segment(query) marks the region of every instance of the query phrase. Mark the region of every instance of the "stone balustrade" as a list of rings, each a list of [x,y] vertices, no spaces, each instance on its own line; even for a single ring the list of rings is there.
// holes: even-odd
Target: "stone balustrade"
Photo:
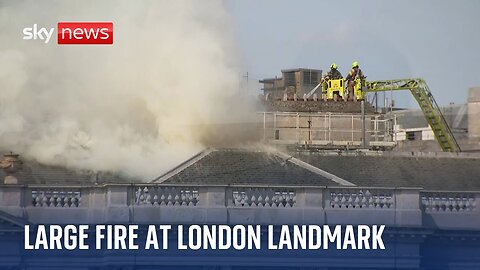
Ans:
[[[271,224],[384,224],[388,226],[437,228],[446,229],[469,229],[478,230],[480,226],[480,213],[476,205],[480,198],[480,192],[454,192],[426,191],[416,188],[333,187],[273,186],[176,186],[160,184],[113,184],[109,185],[87,186],[0,185],[0,210],[33,223],[106,223],[110,222],[141,223],[166,223]]]
[[[293,207],[295,204],[295,195],[296,193],[294,189],[282,188],[258,187],[249,187],[247,188],[232,188],[228,191],[233,195],[232,205],[236,207],[277,207],[284,208]]]
[[[330,191],[327,205],[332,208],[378,208],[382,209],[389,208],[394,208],[394,190],[384,189],[372,189],[366,188],[362,189],[354,188],[345,189],[332,188]]]
[[[424,192],[421,197],[422,205],[423,210],[427,212],[451,212],[474,211],[476,207],[475,193],[465,193],[443,192]]]
[[[135,198],[134,203],[135,205],[154,206],[160,205],[161,206],[196,206],[198,202],[198,188],[192,187],[179,187],[157,186],[144,186],[146,187],[137,186],[135,192]]]
[[[42,188],[40,189],[36,189],[31,191],[32,202],[32,206],[37,207],[77,207],[81,206],[81,191],[78,189],[68,189]]]

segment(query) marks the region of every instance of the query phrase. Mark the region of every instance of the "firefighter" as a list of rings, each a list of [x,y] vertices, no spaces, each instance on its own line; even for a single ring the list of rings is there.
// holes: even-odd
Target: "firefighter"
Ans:
[[[342,75],[339,70],[338,72],[338,67],[336,63],[332,63],[330,66],[330,70],[325,77],[326,80],[333,79],[342,79],[343,77]]]
[[[338,72],[338,67],[336,63],[332,63],[330,66],[330,70],[321,80],[322,85],[322,89],[326,90],[327,88],[327,82],[332,79],[334,80],[337,79],[342,79],[343,77],[339,70]]]
[[[356,79],[360,79],[362,84],[364,83],[364,79],[366,78],[363,74],[362,70],[359,67],[359,63],[355,60],[352,64],[352,68],[348,74],[346,78],[346,86],[348,91],[348,95],[349,99],[354,99],[354,89],[355,81]]]

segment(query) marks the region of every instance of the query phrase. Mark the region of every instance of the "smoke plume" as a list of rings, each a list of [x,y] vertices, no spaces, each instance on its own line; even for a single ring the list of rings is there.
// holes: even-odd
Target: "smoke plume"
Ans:
[[[204,148],[203,139],[207,136],[214,136],[207,126],[244,118],[248,109],[231,101],[239,84],[239,72],[234,68],[238,65],[230,19],[221,1],[0,1],[0,148],[14,151],[43,163],[66,166],[70,168],[120,172],[129,176],[151,179]],[[114,21],[114,46],[79,45],[58,46],[54,35],[48,45],[40,40],[23,40],[22,29],[37,23],[39,27],[56,28],[57,21]]]

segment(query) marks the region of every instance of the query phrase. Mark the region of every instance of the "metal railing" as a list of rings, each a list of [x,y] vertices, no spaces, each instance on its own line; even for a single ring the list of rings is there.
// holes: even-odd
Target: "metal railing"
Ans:
[[[360,115],[356,114],[314,113],[278,112],[264,112],[260,114],[263,119],[263,140],[274,143],[321,145],[359,145],[362,141],[362,120]],[[396,115],[389,118],[385,118],[379,115],[366,115],[365,126],[366,135],[365,141],[371,146],[387,146],[392,147],[395,145],[393,128],[396,123]]]

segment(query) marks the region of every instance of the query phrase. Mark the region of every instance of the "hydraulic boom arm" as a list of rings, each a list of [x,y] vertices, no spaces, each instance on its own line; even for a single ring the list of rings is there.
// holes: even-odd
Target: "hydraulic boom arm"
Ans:
[[[410,91],[418,103],[428,123],[432,129],[436,139],[443,151],[448,152],[462,152],[451,130],[427,85],[423,79],[417,78],[412,79],[387,80],[379,81],[372,81],[366,82],[366,92],[377,92],[395,90],[410,90]]]

